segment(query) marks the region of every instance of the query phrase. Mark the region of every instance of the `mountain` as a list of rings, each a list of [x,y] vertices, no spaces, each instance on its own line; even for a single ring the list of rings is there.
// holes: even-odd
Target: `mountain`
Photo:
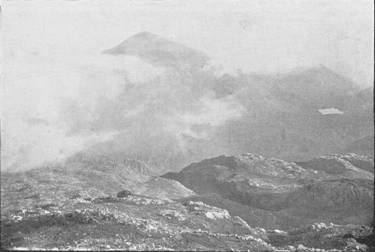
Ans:
[[[169,40],[149,32],[141,32],[132,36],[113,48],[103,51],[104,54],[109,54],[117,56],[120,55],[127,55],[136,56],[146,60],[152,64],[173,67],[180,66],[188,66],[201,68],[208,62],[208,58],[204,53],[194,50],[183,45]]]
[[[315,109],[332,107],[340,109],[344,107],[346,102],[341,98],[353,96],[357,90],[356,86],[353,82],[334,72],[330,69],[322,65],[321,66],[299,71],[293,71],[287,74],[277,75],[272,82],[272,93],[279,98],[289,103],[292,101],[304,105],[299,108],[311,108]]]
[[[358,113],[364,113],[368,115],[368,116],[372,116],[373,115],[374,105],[373,100],[374,102],[374,92],[373,87],[369,87],[360,90],[354,94],[351,98],[351,99],[350,103],[346,103],[347,107],[346,109]],[[356,106],[351,107],[349,104],[351,103],[356,104]]]
[[[221,156],[191,164],[178,173],[166,173],[163,177],[177,180],[198,194],[191,197],[216,206],[227,208],[230,213],[235,213],[250,223],[268,227],[286,229],[319,222],[333,221],[338,224],[370,224],[372,220],[373,204],[373,182],[374,176],[363,157],[355,155],[338,155],[327,157],[321,157],[307,162],[299,163],[288,162],[278,159],[264,157],[252,154],[243,154],[238,156]],[[255,220],[260,220],[257,224]]]
[[[351,152],[366,155],[373,158],[371,159],[374,159],[374,135],[370,135],[357,140],[347,145],[344,150],[347,152]]]
[[[235,120],[229,121],[218,129],[215,135],[215,141],[217,146],[226,146],[227,151],[226,153],[231,155],[247,151],[258,153],[262,153],[267,156],[271,156],[291,161],[304,161],[316,156],[332,153],[343,152],[343,147],[373,132],[373,122],[372,114],[368,113],[357,113],[344,110],[344,114],[332,115],[323,115],[318,112],[321,107],[315,105],[311,99],[311,104],[306,101],[305,97],[297,96],[293,99],[274,96],[272,93],[266,90],[262,93],[258,95],[259,90],[263,89],[268,86],[265,84],[260,87],[252,88],[244,88],[236,94],[238,98],[246,108],[246,112],[239,118]],[[343,96],[337,102],[347,101],[348,97]],[[353,108],[359,109],[359,104],[352,104]]]
[[[322,66],[305,70],[296,71],[280,75],[243,75],[232,81],[240,83],[237,91],[233,89],[233,95],[246,109],[241,117],[231,121],[220,127],[215,135],[219,144],[228,148],[227,154],[231,155],[245,152],[262,153],[263,155],[275,157],[291,161],[305,161],[314,157],[327,154],[343,152],[343,148],[351,143],[369,135],[374,132],[372,107],[373,101],[370,90],[359,90],[351,81],[327,68]],[[323,114],[318,110],[334,108],[343,113],[340,114]],[[358,98],[363,96],[367,99]]]
[[[347,78],[322,65],[281,74],[258,74],[254,73],[218,74],[209,67],[210,57],[200,51],[148,32],[142,32],[129,37],[117,46],[104,52],[105,57],[113,57],[134,56],[147,63],[164,70],[157,78],[144,82],[132,82],[127,79],[123,89],[116,98],[103,108],[99,107],[97,119],[89,125],[100,130],[116,130],[120,132],[114,139],[93,147],[109,156],[114,152],[134,158],[148,159],[163,171],[178,171],[192,162],[196,162],[211,156],[228,155],[235,155],[246,152],[259,153],[269,157],[274,157],[288,161],[306,161],[314,157],[328,154],[350,152],[365,154],[372,152],[368,145],[362,146],[363,150],[355,149],[347,151],[346,147],[373,134],[373,93],[371,88],[360,90],[357,85]],[[134,107],[141,108],[140,112],[130,118],[117,116],[133,111]],[[338,111],[338,113],[322,113],[322,111]],[[127,72],[126,66],[117,66]],[[97,104],[103,104],[101,99]]]

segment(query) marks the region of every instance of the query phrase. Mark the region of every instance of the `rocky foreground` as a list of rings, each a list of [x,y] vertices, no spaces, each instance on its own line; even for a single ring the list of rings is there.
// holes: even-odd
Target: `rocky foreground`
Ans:
[[[163,200],[142,196],[131,195],[125,198],[105,197],[92,199],[77,197],[67,204],[45,204],[6,213],[2,216],[1,226],[2,230],[1,236],[2,248],[9,249],[86,250],[182,250],[271,251],[281,250],[294,251],[335,251],[339,250],[350,251],[365,251],[369,249],[372,233],[372,228],[355,225],[314,224],[301,228],[284,231],[250,227],[243,219],[237,216],[231,216],[226,210],[210,206],[203,203],[190,201],[183,204],[172,200]]]
[[[374,249],[374,237],[372,225],[373,197],[373,160],[353,154],[325,156],[303,163],[295,163],[248,154],[237,157],[218,157],[190,165],[180,172],[159,177],[152,174],[152,168],[140,161],[126,159],[112,160],[102,157],[90,157],[79,155],[67,161],[64,165],[45,167],[17,173],[1,173],[1,248],[15,250],[19,249],[56,250],[185,250],[248,251],[370,251]]]

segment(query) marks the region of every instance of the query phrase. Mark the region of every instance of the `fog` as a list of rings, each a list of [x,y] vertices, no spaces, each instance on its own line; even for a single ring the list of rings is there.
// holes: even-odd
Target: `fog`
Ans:
[[[124,138],[123,144],[133,149],[149,150],[144,145],[160,144],[164,141],[183,153],[187,151],[185,138],[205,139],[215,127],[242,115],[244,108],[231,96],[218,97],[205,85],[211,82],[210,75],[219,76],[225,73],[235,75],[237,71],[263,73],[286,72],[296,68],[307,67],[323,64],[351,79],[361,87],[369,87],[373,81],[373,5],[371,1],[173,1],[116,1],[112,0],[74,1],[57,1],[3,1],[1,26],[2,44],[2,154],[2,169],[15,171],[30,168],[48,162],[55,162],[95,144],[117,138]],[[118,57],[102,54],[103,50],[116,46],[128,37],[143,31],[148,31],[201,51],[210,57],[210,66],[198,73],[202,75],[200,82],[189,83],[189,76],[183,78],[167,68],[153,64],[131,56]]]

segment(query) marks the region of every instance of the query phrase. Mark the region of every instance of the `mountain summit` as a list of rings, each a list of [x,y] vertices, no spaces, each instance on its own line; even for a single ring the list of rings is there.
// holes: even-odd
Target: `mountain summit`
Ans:
[[[173,42],[158,35],[148,32],[140,32],[130,37],[118,45],[102,52],[106,54],[117,55],[128,55],[135,56],[147,61],[152,64],[160,66],[178,66],[203,67],[208,60],[208,57],[203,53],[185,46],[176,42]]]

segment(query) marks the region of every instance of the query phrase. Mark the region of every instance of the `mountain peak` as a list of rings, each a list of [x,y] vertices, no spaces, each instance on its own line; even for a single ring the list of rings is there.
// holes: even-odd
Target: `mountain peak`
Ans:
[[[199,68],[203,67],[208,62],[208,57],[202,52],[195,50],[177,42],[172,41],[155,34],[145,31],[136,34],[128,38],[118,45],[110,49],[103,51],[103,53],[117,56],[120,55],[128,55],[135,56],[152,64],[158,66],[166,66],[170,67],[187,66]]]
[[[134,38],[142,39],[146,39],[159,38],[160,36],[156,34],[146,31],[141,32],[137,33],[129,38],[129,39]]]

